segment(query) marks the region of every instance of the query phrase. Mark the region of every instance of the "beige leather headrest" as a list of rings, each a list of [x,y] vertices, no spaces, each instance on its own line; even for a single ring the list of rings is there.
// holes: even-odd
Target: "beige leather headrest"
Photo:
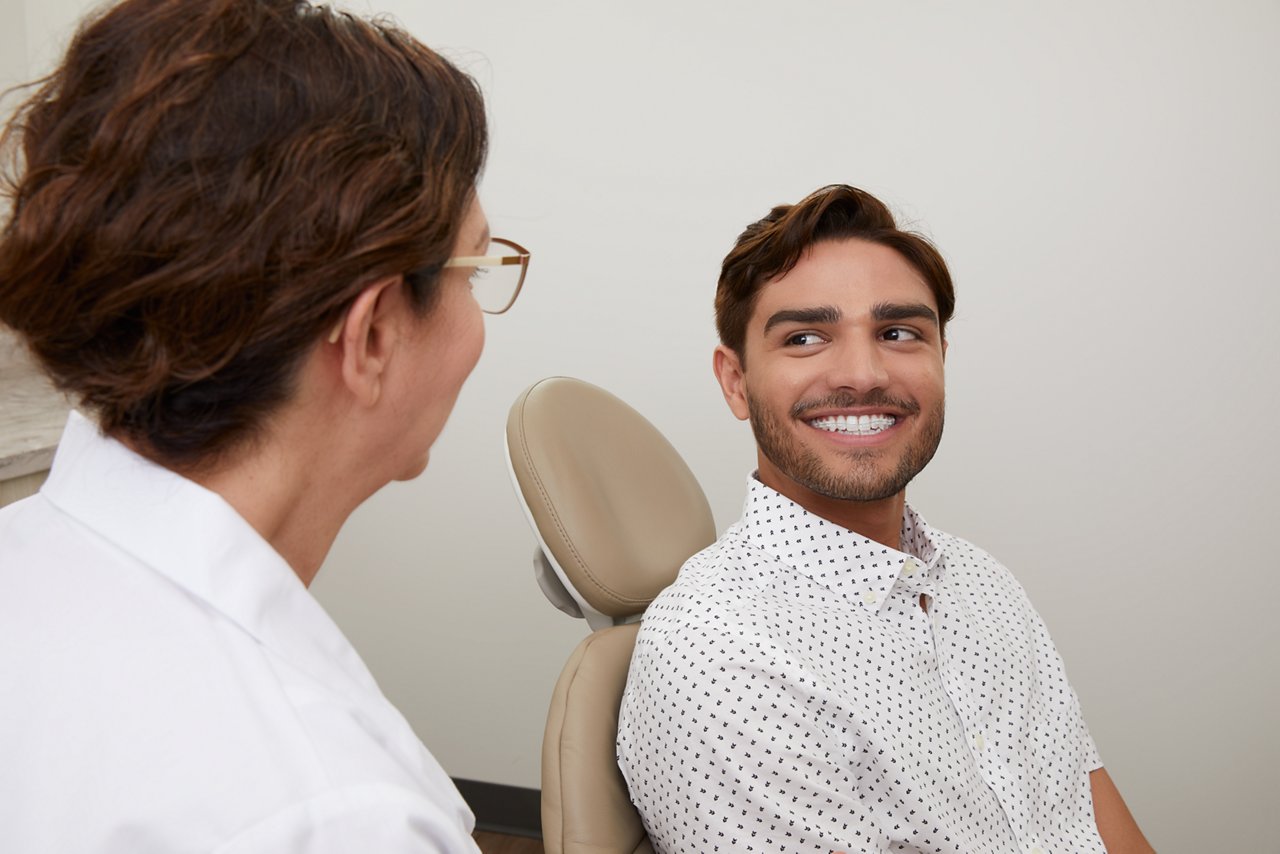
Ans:
[[[516,399],[507,422],[507,447],[514,478],[531,519],[554,561],[584,600],[601,613],[617,619],[638,613],[674,579],[683,561],[715,540],[714,520],[706,497],[686,464],[662,434],[633,408],[603,389],[572,378],[556,377],[537,382]]]

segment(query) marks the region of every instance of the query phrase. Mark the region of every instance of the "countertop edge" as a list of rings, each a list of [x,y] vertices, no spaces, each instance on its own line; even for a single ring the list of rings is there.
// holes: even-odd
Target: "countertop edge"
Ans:
[[[0,460],[0,481],[9,480],[50,469],[56,451],[57,437],[50,446],[30,451],[15,453]]]

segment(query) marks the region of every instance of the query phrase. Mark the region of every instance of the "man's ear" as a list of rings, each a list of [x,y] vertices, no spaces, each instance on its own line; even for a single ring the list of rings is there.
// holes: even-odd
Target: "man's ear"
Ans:
[[[343,382],[361,404],[372,407],[380,398],[383,378],[400,330],[398,314],[406,308],[402,287],[403,277],[398,274],[378,279],[364,288],[352,304],[339,328],[334,346],[341,348],[341,374]]]
[[[942,356],[944,363],[947,353],[949,341],[944,337],[942,340]]]
[[[749,408],[747,402],[744,371],[740,357],[731,349],[722,344],[716,347],[713,356],[713,370],[720,385],[725,399],[734,415],[741,421],[749,418]]]

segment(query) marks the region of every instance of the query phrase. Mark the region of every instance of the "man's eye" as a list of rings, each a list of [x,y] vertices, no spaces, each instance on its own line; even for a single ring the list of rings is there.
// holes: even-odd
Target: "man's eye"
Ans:
[[[472,270],[469,280],[472,284],[477,283],[485,278],[490,272],[486,267],[477,267]]]
[[[896,341],[905,341],[920,340],[920,335],[910,329],[899,327],[894,327],[884,331],[883,336],[885,340]]]
[[[807,346],[818,343],[822,340],[816,333],[810,332],[799,332],[788,336],[783,343],[788,346]]]

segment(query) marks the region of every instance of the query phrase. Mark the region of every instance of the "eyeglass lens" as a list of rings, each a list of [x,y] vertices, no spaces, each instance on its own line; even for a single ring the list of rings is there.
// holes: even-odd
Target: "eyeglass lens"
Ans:
[[[492,258],[508,258],[515,263],[477,267],[470,271],[474,297],[482,310],[491,313],[501,312],[511,304],[521,280],[523,266],[515,260],[516,251],[509,246],[498,242],[491,242],[484,254]]]

